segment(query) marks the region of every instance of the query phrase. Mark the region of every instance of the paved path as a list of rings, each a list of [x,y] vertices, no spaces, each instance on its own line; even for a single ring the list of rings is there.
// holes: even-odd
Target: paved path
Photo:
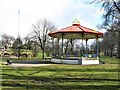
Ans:
[[[35,67],[44,66],[55,65],[57,64],[51,63],[51,61],[47,60],[49,61],[45,60],[40,60],[42,61],[38,60],[19,60],[13,61],[11,60],[13,63],[8,66],[13,67]],[[7,62],[3,62],[3,64],[7,65]]]
[[[56,64],[24,64],[14,63],[8,66],[15,67],[34,67],[45,66],[54,65]]]

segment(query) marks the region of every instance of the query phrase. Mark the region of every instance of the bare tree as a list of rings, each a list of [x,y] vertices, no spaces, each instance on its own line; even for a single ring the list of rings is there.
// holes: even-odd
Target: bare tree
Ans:
[[[16,55],[17,55],[19,59],[20,55],[22,45],[22,41],[20,37],[19,37],[15,39],[12,46]]]
[[[120,4],[119,0],[93,0],[92,4],[93,3],[97,3],[100,4],[98,3],[102,4],[101,10],[102,9],[104,9],[105,13],[103,15],[104,20],[103,25],[108,25],[112,24],[117,21],[119,21],[120,17]]]
[[[65,53],[67,56],[68,52],[69,44],[70,40],[68,38],[67,40],[64,44],[65,48]]]
[[[2,43],[2,47],[3,45],[7,50],[7,48],[12,46],[13,41],[15,40],[14,37],[6,34],[3,34],[2,37],[2,41],[1,39]]]
[[[37,23],[32,25],[33,31],[33,38],[37,40],[38,44],[40,47],[43,53],[42,58],[43,60],[44,58],[45,46],[47,41],[50,37],[49,38],[48,33],[54,31],[56,29],[55,25],[51,23],[51,22],[46,19],[41,20],[37,21]]]
[[[31,50],[32,48],[32,42],[28,36],[27,36],[23,39],[25,40],[25,44],[22,46],[26,49],[27,49]]]
[[[101,3],[102,5],[102,9],[104,9],[105,13],[103,15],[104,20],[102,25],[101,26],[105,28],[106,28],[107,31],[111,33],[114,32],[118,33],[116,34],[117,38],[117,54],[118,56],[116,57],[120,58],[120,38],[119,40],[120,36],[120,1],[119,0],[115,1],[117,0],[94,0],[93,2]],[[113,35],[112,33],[111,35]]]
[[[72,56],[73,53],[75,44],[77,40],[75,39],[66,39],[66,42],[64,42],[65,52],[66,56],[67,54],[71,54]]]

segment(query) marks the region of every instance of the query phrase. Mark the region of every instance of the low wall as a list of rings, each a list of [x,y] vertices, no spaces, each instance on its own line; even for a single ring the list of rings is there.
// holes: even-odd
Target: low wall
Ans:
[[[69,60],[57,59],[52,59],[51,62],[59,63],[70,64],[78,64],[78,60]]]
[[[82,60],[82,65],[86,65],[95,64],[99,64],[99,60]]]
[[[52,59],[51,62],[59,63],[70,64],[75,64],[86,65],[95,64],[99,64],[99,60],[67,60],[63,59],[65,60],[61,59]]]

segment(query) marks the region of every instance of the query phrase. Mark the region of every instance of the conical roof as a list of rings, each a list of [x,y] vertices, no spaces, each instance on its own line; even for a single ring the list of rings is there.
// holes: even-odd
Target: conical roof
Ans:
[[[73,23],[72,26],[69,26],[65,28],[52,32],[48,34],[50,36],[56,38],[62,38],[63,37],[65,39],[83,39],[81,38],[86,39],[93,39],[97,37],[99,38],[103,36],[103,33],[99,32],[89,28],[85,27],[79,24],[81,23],[76,19]]]

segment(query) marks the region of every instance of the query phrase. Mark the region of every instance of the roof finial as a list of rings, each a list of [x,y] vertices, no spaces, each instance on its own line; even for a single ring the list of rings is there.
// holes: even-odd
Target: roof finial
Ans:
[[[80,21],[77,19],[76,18],[73,22],[73,25],[80,25]]]

